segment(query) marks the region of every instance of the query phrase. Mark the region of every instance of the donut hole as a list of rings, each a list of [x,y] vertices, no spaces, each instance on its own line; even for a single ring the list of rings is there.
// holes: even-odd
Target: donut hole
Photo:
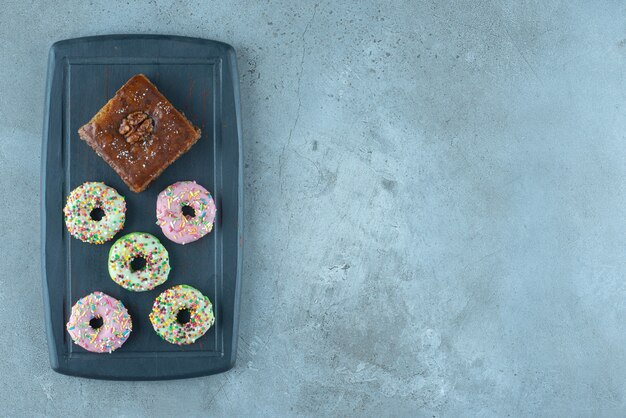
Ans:
[[[91,211],[89,215],[92,220],[96,221],[100,221],[105,215],[105,213],[103,209],[99,207],[96,207]]]
[[[181,209],[183,215],[189,218],[192,218],[196,216],[195,211],[192,207],[187,205],[183,205]]]
[[[176,316],[176,320],[179,324],[183,325],[189,322],[190,320],[191,313],[190,312],[187,308],[183,308],[178,311]]]
[[[103,321],[102,317],[98,316],[93,318],[89,321],[89,323],[90,327],[96,330],[103,326]]]
[[[147,262],[145,258],[141,256],[136,256],[131,260],[130,264],[130,268],[132,272],[143,270],[146,266]]]

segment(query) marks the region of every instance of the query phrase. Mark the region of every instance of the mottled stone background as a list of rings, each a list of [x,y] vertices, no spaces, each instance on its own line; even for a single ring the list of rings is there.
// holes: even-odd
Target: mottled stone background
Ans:
[[[0,292],[0,415],[13,416],[394,416],[550,416],[626,416],[626,194],[626,70],[626,8],[619,2],[513,1],[298,2],[42,1],[4,0],[0,12]],[[114,33],[166,33],[217,39],[233,44],[238,54],[244,122],[246,233],[238,364],[225,375],[171,382],[107,382],[61,376],[50,370],[44,331],[40,278],[39,171],[46,61],[50,44],[63,38]]]

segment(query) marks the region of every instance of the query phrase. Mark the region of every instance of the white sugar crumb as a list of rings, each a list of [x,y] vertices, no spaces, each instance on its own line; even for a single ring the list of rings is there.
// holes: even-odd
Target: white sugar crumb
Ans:
[[[172,110],[172,106],[168,104],[161,101],[159,101],[156,105],[155,107],[162,111],[164,114],[168,115],[170,114]]]

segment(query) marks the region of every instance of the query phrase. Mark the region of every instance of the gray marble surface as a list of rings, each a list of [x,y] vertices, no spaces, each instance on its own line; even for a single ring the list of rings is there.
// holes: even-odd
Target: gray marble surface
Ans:
[[[620,2],[580,5],[560,1],[358,2],[242,2],[96,1],[34,2],[7,0],[0,9],[0,267],[0,416],[424,416],[625,416],[626,381],[626,163],[626,72],[626,11]],[[238,362],[232,372],[211,377],[169,382],[104,382],[57,375],[49,368],[44,329],[40,278],[39,169],[47,50],[55,40],[110,33],[166,33],[222,40],[236,47],[241,77],[245,147],[246,236]]]

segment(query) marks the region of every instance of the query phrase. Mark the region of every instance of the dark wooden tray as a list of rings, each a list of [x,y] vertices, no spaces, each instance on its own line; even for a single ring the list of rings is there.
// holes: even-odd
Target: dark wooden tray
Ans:
[[[54,44],[50,51],[46,95],[42,161],[42,268],[45,312],[50,359],[53,370],[64,374],[103,379],[144,380],[183,378],[223,372],[234,365],[236,355],[243,234],[242,146],[238,78],[234,49],[227,44],[207,40],[172,36],[114,35],[66,40]],[[117,175],[77,134],[78,128],[89,120],[128,79],[138,73],[145,73],[166,97],[196,125],[202,129],[202,138],[142,193],[132,193]],[[71,237],[65,227],[62,210],[69,191],[86,181],[102,181],[118,190],[127,200],[127,215],[125,227],[114,239],[102,245],[87,244]],[[127,342],[112,354],[91,353],[74,344],[65,328],[73,303],[97,289],[123,301],[132,317],[133,330]],[[196,242],[182,246],[168,240],[156,224],[155,206],[158,193],[168,185],[180,180],[196,180],[213,194],[218,209],[213,232]],[[168,250],[172,269],[168,281],[150,292],[129,292],[113,282],[107,273],[107,254],[113,242],[122,235],[134,231],[148,232],[158,237]],[[196,287],[213,301],[216,324],[193,345],[181,347],[167,343],[154,332],[148,317],[154,300],[164,290],[179,283]]]

